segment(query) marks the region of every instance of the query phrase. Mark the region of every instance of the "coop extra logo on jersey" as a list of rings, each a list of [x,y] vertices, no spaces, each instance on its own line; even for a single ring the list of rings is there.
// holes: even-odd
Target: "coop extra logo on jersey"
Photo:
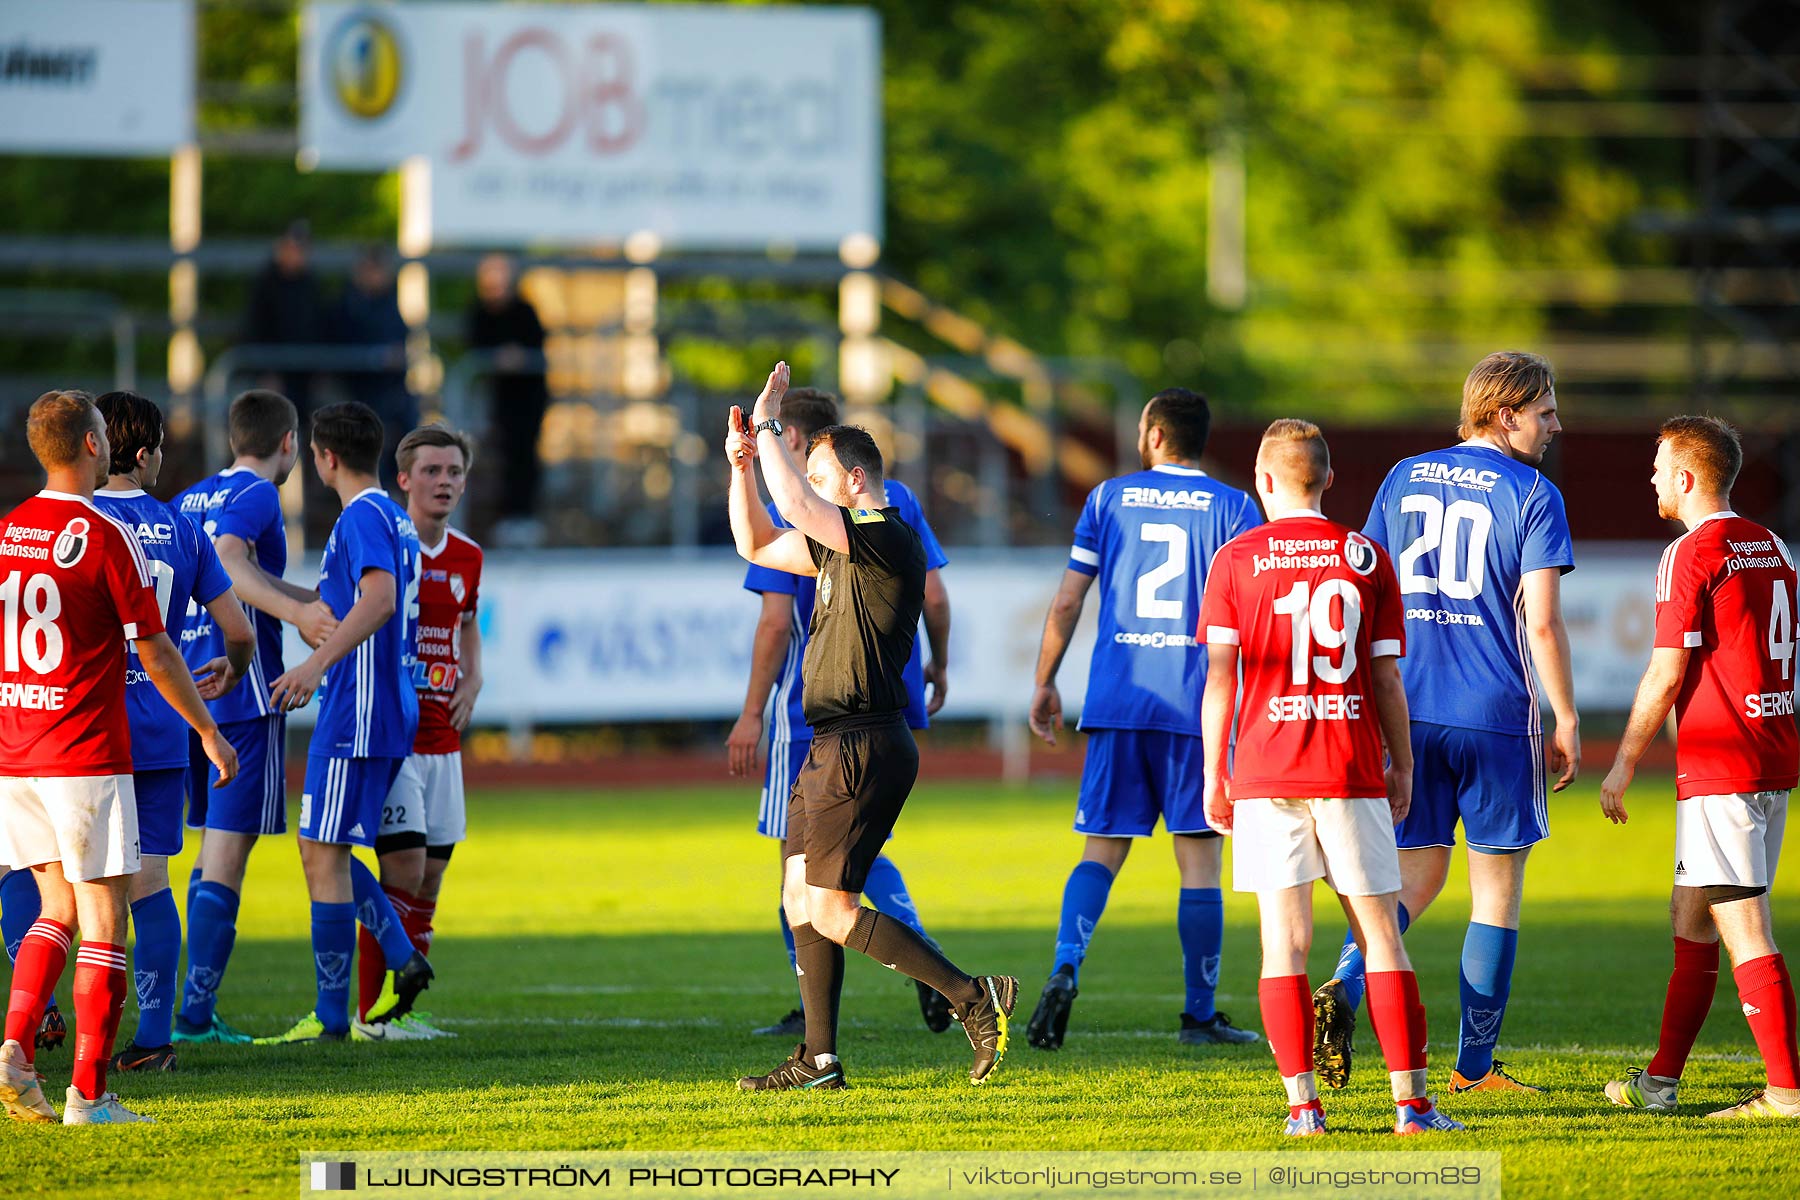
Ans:
[[[406,81],[406,58],[400,38],[391,24],[369,12],[352,13],[338,25],[327,42],[322,65],[332,95],[347,113],[370,122],[386,115],[398,101]]]
[[[1435,483],[1482,491],[1491,491],[1500,479],[1500,473],[1492,470],[1482,470],[1437,462],[1423,462],[1413,465],[1410,477],[1411,482]]]
[[[1130,508],[1150,508],[1168,510],[1209,511],[1213,500],[1212,492],[1199,489],[1168,489],[1145,486],[1130,486],[1123,490],[1120,500],[1120,506]]]
[[[91,529],[89,521],[84,517],[74,517],[57,536],[52,549],[51,556],[56,565],[66,569],[75,566],[83,557],[90,541]]]
[[[1359,575],[1367,576],[1374,570],[1377,560],[1377,556],[1373,543],[1361,533],[1351,532],[1346,536],[1344,548],[1344,558],[1347,565]]]

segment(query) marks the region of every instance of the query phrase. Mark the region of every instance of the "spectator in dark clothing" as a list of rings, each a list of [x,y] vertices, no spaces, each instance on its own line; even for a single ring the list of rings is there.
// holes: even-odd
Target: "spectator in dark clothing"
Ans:
[[[292,223],[275,242],[271,259],[253,280],[243,342],[254,345],[295,346],[316,345],[330,341],[327,312],[318,283],[309,265],[310,233],[304,220]],[[298,409],[304,422],[311,409],[315,372],[284,369],[266,373],[260,381],[290,397]]]
[[[385,442],[379,471],[383,486],[391,490],[396,486],[394,452],[401,438],[419,423],[418,399],[408,390],[406,344],[410,331],[398,308],[394,275],[385,249],[371,245],[359,256],[333,316],[335,340],[345,345],[369,350],[381,363],[364,370],[343,370],[342,379],[352,399],[368,405],[383,423]]]
[[[517,292],[512,261],[499,253],[482,259],[477,272],[478,299],[468,314],[467,339],[471,349],[493,352],[492,396],[489,423],[500,458],[499,526],[495,530],[497,542],[527,545],[538,538],[540,527],[535,516],[539,478],[538,441],[548,397],[542,354],[546,335],[533,306]]]

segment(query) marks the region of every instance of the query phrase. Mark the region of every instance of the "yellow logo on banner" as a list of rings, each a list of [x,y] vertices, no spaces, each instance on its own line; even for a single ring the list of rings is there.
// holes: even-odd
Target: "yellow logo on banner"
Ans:
[[[386,114],[398,99],[404,79],[404,65],[399,38],[389,24],[373,15],[356,14],[341,23],[327,45],[326,66],[331,87],[340,104],[350,113],[366,120],[374,120]]]

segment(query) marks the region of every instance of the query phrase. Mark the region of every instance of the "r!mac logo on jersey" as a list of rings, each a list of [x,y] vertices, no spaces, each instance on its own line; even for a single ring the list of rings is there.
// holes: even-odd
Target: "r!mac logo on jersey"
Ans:
[[[66,569],[75,566],[84,556],[90,537],[90,523],[85,517],[74,517],[64,528],[55,540],[52,551],[52,558],[56,565]]]
[[[337,26],[327,44],[323,65],[331,91],[346,113],[371,122],[385,116],[397,102],[405,84],[405,58],[397,32],[389,23],[369,13],[354,13]]]
[[[1368,538],[1357,532],[1350,532],[1345,539],[1344,554],[1345,562],[1360,575],[1367,576],[1374,570],[1377,560],[1375,548]]]

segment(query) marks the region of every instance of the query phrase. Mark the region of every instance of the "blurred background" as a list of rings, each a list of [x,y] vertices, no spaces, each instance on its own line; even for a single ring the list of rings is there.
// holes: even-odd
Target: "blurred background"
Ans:
[[[1647,485],[1656,423],[1683,410],[1726,415],[1746,433],[1737,509],[1792,539],[1800,530],[1800,8],[1793,0],[901,0],[861,5],[315,4],[268,0],[0,0],[0,424],[18,432],[28,403],[48,387],[135,387],[167,406],[174,431],[161,496],[225,464],[223,409],[246,386],[277,386],[306,410],[345,397],[369,402],[394,430],[439,418],[476,432],[481,452],[458,524],[490,546],[488,676],[472,757],[516,771],[574,769],[611,754],[664,769],[663,749],[717,771],[710,754],[741,706],[757,605],[729,548],[719,450],[726,406],[750,399],[778,357],[872,428],[951,553],[952,677],[938,748],[973,771],[1067,770],[1079,760],[1030,752],[1022,725],[1038,631],[1081,500],[1099,480],[1134,465],[1137,412],[1157,388],[1184,385],[1212,397],[1217,426],[1206,467],[1242,484],[1264,423],[1302,415],[1326,426],[1338,475],[1331,513],[1357,525],[1392,462],[1453,439],[1461,377],[1487,351],[1530,348],[1552,359],[1566,431],[1547,460],[1580,544],[1567,599],[1585,710],[1622,711],[1649,650],[1650,581],[1666,527]],[[300,471],[285,493],[292,537],[316,549],[336,505]],[[0,500],[12,505],[39,483],[22,436],[0,437]],[[1079,641],[1062,679],[1078,709],[1087,647]]]

